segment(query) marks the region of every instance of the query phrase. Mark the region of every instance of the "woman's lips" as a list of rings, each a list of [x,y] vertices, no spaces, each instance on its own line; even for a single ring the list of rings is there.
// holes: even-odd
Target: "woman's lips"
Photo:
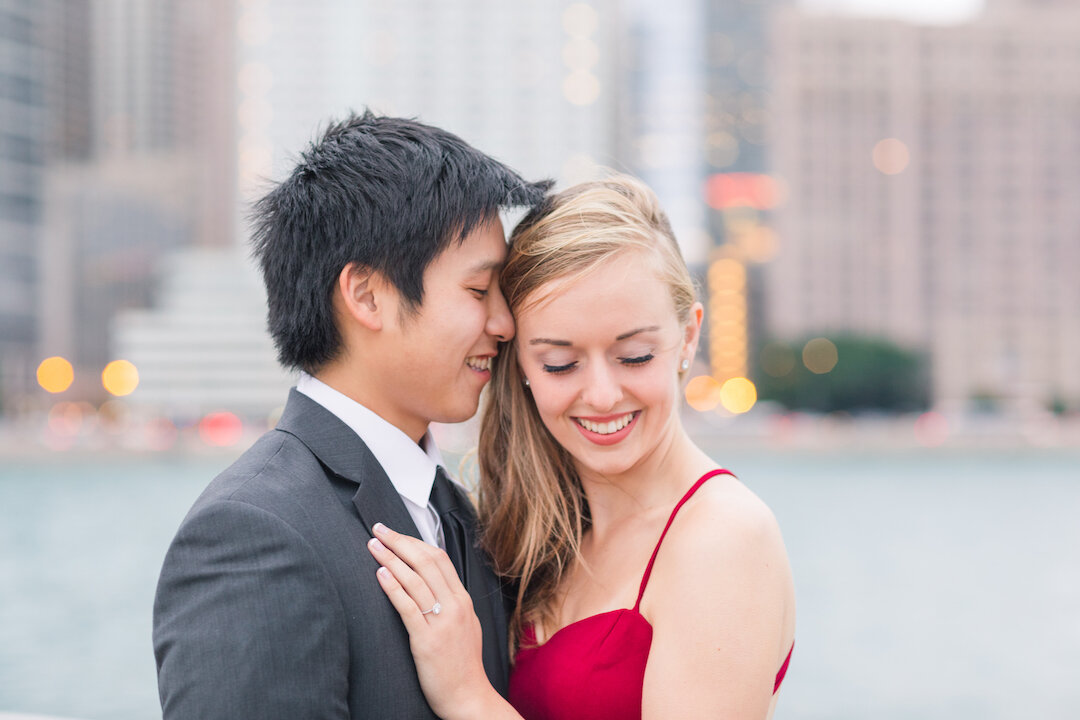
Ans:
[[[585,438],[598,445],[614,445],[630,434],[640,414],[640,410],[626,413],[599,417],[573,417],[574,424]]]

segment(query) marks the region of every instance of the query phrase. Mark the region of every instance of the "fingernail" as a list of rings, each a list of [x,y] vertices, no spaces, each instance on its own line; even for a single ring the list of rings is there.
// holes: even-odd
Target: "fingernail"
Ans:
[[[387,530],[386,526],[381,523],[376,523],[373,527],[373,531],[378,534],[384,534]]]
[[[384,545],[376,538],[372,538],[368,544],[371,549],[375,551],[380,551],[384,549]]]
[[[390,579],[390,571],[385,567],[380,567],[377,571],[377,575],[385,579]]]

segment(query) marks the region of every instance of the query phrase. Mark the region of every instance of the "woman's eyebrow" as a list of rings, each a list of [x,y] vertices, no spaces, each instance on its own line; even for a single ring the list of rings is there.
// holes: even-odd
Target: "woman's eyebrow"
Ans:
[[[616,337],[616,341],[621,341],[643,332],[657,331],[661,329],[660,326],[653,325],[632,330]]]
[[[529,341],[529,345],[533,345],[546,344],[563,347],[570,347],[572,343],[566,340],[562,340],[543,338],[535,338]]]
[[[568,347],[572,346],[571,341],[546,338],[535,338],[529,341],[529,345],[535,345],[544,344],[564,347]],[[621,334],[616,337],[616,341],[622,341],[641,333],[661,330],[660,326],[654,325],[632,330]]]

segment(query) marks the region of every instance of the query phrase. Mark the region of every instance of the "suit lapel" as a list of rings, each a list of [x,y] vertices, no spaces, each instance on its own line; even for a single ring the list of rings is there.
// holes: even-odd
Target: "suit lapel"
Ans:
[[[398,531],[420,539],[420,534],[404,503],[379,463],[363,441],[345,423],[312,399],[293,389],[276,429],[292,434],[312,452],[329,472],[358,485],[351,501],[367,533],[377,521]],[[499,582],[476,548],[475,529],[476,517],[470,501],[461,489],[452,485],[453,503],[444,514],[444,521],[458,523],[466,546],[461,570],[463,581],[474,601],[474,607],[484,629],[484,663],[492,683],[501,694],[506,695],[508,672],[507,621]]]
[[[368,534],[375,523],[380,522],[397,531],[419,538],[420,534],[403,501],[377,460],[357,434],[335,415],[307,396],[293,389],[276,429],[292,434],[305,444],[327,469],[336,475],[359,485],[351,500]]]

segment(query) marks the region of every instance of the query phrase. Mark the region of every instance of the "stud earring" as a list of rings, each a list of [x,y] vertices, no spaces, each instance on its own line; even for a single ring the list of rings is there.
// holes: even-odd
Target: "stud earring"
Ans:
[[[688,370],[690,365],[689,360],[685,359],[684,359],[681,364],[681,370],[684,371]]]
[[[528,388],[529,386],[530,388],[530,382],[528,378],[524,378],[523,381],[524,386]]]

